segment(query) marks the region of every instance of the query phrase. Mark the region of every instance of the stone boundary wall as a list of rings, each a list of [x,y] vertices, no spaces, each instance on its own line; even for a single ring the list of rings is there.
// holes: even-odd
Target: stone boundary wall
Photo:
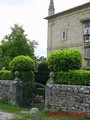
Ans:
[[[2,102],[6,102],[17,105],[21,105],[22,101],[22,82],[20,81],[12,80],[14,81],[10,80],[0,80],[0,101]]]
[[[49,83],[46,85],[45,98],[45,108],[58,109],[60,109],[67,112],[74,113],[85,113],[90,116],[90,86],[83,86],[75,85],[71,85],[55,84]]]

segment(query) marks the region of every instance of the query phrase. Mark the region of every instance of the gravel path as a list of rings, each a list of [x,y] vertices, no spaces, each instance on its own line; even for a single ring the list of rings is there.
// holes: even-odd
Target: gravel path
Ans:
[[[15,117],[16,116],[12,113],[11,113],[0,111],[0,120],[9,120]]]

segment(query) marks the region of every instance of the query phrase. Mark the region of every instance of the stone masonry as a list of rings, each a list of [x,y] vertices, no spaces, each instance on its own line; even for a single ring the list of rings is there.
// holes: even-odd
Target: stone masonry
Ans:
[[[90,2],[83,5],[79,6],[78,6],[74,8],[64,11],[61,12],[45,18],[46,19],[48,20],[48,31],[47,48],[47,55],[49,55],[52,51],[57,50],[61,50],[66,48],[71,49],[79,49],[81,51],[83,59],[83,66],[82,66],[83,68],[90,67],[90,63],[88,66],[88,63],[89,61],[85,59],[85,51],[87,47],[90,47],[90,42],[84,42],[84,29],[83,22],[87,20],[90,20]],[[66,39],[63,40],[62,37],[62,31],[66,30],[64,31],[66,31]]]
[[[46,108],[57,109],[62,109],[60,110],[68,112],[73,113],[85,113],[90,116],[90,86],[86,86],[72,85],[55,84],[53,84],[49,83],[46,85],[45,98],[45,106]]]
[[[12,103],[10,104],[20,105],[22,102],[22,82],[20,80],[14,79],[16,80],[11,81],[13,80],[0,80],[0,101],[5,102]]]

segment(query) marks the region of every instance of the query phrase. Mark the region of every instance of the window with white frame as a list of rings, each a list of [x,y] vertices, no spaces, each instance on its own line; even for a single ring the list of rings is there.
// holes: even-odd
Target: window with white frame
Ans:
[[[86,42],[90,42],[90,20],[86,21],[82,24],[84,24],[84,41]]]
[[[86,55],[85,57],[90,59],[90,48],[86,48],[85,56]]]
[[[65,40],[66,40],[66,30],[62,30],[62,39]]]

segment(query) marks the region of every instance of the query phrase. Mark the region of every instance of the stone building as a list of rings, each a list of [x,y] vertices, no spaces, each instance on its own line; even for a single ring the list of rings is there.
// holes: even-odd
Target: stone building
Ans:
[[[71,49],[79,49],[81,51],[83,58],[83,64],[82,68],[86,69],[90,69],[90,2],[84,4],[62,12],[55,14],[54,4],[53,0],[50,0],[50,3],[48,11],[48,15],[45,19],[49,20],[48,21],[48,32],[47,49],[47,55],[48,55],[54,50],[61,50],[66,48]]]

